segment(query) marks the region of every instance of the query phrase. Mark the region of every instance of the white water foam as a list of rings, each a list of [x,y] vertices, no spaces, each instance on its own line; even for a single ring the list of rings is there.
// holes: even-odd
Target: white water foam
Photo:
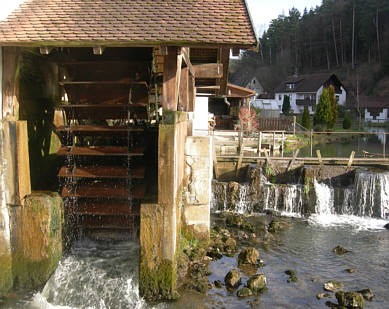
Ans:
[[[332,188],[323,183],[318,183],[315,179],[314,184],[317,197],[317,201],[315,211],[316,213],[311,215],[308,221],[312,224],[317,224],[323,226],[351,226],[357,230],[381,230],[385,229],[384,227],[389,221],[383,218],[376,218],[364,215],[360,216],[354,215],[352,207],[350,207],[350,201],[353,201],[352,196],[354,190],[346,190],[342,207],[342,214],[336,214],[334,206],[334,192]],[[366,209],[366,204],[371,205],[365,198],[356,202],[359,209]],[[367,214],[371,215],[372,211]],[[358,214],[362,212],[358,210]],[[366,214],[364,210],[362,214]],[[366,194],[361,196],[367,196]]]

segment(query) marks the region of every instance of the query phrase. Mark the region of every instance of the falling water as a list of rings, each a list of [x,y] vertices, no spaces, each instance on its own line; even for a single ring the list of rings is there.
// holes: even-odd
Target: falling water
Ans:
[[[237,203],[236,202],[235,212],[242,214],[251,212],[250,205],[248,201],[247,194],[248,196],[249,186],[246,184],[242,185],[241,185],[239,189],[239,199]]]
[[[55,272],[49,280],[41,293],[36,293],[31,302],[20,307],[32,309],[45,308],[133,308],[137,309],[144,308],[148,308],[144,300],[139,297],[138,290],[138,255],[139,245],[134,242],[122,242],[112,243],[89,241],[84,240],[79,242],[74,245],[71,252],[68,256],[63,258]]]

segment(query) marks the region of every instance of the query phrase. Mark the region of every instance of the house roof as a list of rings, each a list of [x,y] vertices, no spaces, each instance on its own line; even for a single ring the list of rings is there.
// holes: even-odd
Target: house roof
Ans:
[[[0,23],[0,45],[29,46],[135,46],[168,45],[190,46],[221,45],[245,48],[256,48],[258,43],[245,0],[97,0],[27,0],[5,20]]]
[[[242,87],[229,83],[227,85],[227,97],[232,98],[234,97],[239,98],[248,98],[252,97],[256,95],[256,92],[250,89]]]
[[[387,97],[366,96],[365,96],[361,96],[360,95],[359,100],[360,107],[365,108],[389,108],[389,98]]]
[[[341,83],[335,74],[327,73],[322,73],[318,74],[312,74],[306,75],[290,76],[276,88],[275,93],[294,92],[317,92],[321,86],[322,86],[331,79],[334,78],[341,86]],[[295,84],[295,87],[292,89],[287,88],[287,84]]]

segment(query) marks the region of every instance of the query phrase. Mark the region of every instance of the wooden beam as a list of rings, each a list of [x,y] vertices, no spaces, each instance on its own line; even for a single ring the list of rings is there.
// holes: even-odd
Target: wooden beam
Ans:
[[[188,68],[183,68],[181,71],[180,85],[179,90],[179,95],[178,110],[183,111],[188,111],[189,105],[189,72]]]
[[[237,57],[240,55],[240,48],[238,48],[234,47],[233,49],[232,47],[232,56]]]
[[[242,160],[243,160],[244,148],[244,141],[242,141],[242,144],[240,146],[240,153],[238,161],[236,166],[235,177],[238,177],[240,168],[241,168]]]
[[[185,62],[188,68],[190,73],[193,75],[195,75],[195,70],[194,72],[193,65],[191,63],[190,58],[190,54],[189,47],[182,47],[180,51],[180,54],[182,54],[184,62]]]
[[[205,64],[193,65],[194,73],[195,77],[198,78],[212,78],[219,79],[223,77],[223,64],[215,63],[209,63]]]
[[[18,65],[20,52],[19,48],[15,47],[3,47],[3,70],[2,74],[3,78],[2,83],[2,112],[3,118],[10,120],[19,120],[19,112],[18,89],[18,79],[16,74]]]
[[[324,165],[323,164],[323,160],[322,159],[320,150],[316,150],[317,155],[320,166]]]
[[[299,147],[294,154],[292,159],[288,164],[286,171],[288,172],[293,165],[297,157],[300,150]]]
[[[223,66],[223,75],[221,79],[220,80],[220,84],[219,95],[226,95],[227,93],[228,72],[229,62],[230,48],[223,47],[221,48],[220,49],[220,62]]]
[[[168,54],[164,58],[163,86],[163,90],[162,105],[163,109],[169,111],[177,111],[178,93],[181,71],[182,57],[177,55],[177,47],[168,47]]]
[[[191,112],[195,111],[194,110],[195,105],[196,95],[195,79],[194,75],[189,72],[188,79],[188,110],[186,111]]]
[[[214,141],[214,137],[212,137],[212,147],[213,161],[213,165],[215,177],[216,181],[219,177],[219,174],[217,162],[216,150]]]
[[[350,168],[353,162],[355,154],[355,151],[352,151],[347,165],[347,169]]]

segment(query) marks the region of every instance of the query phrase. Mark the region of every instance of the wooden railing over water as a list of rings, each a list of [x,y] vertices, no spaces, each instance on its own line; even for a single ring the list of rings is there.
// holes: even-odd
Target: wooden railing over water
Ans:
[[[253,131],[247,132],[228,130],[216,130],[209,132],[214,138],[214,163],[221,162],[236,162],[237,171],[243,162],[252,163],[267,160],[269,163],[287,161],[290,167],[293,163],[310,164],[337,164],[351,166],[352,164],[357,165],[389,165],[389,159],[387,158],[386,145],[387,136],[389,132],[373,132],[343,131],[339,132],[289,131]],[[335,135],[346,137],[368,136],[376,135],[381,137],[382,148],[382,152],[373,151],[367,148],[356,153],[356,149],[352,150],[349,156],[335,157],[323,157],[320,150],[313,151],[315,143],[315,138],[324,135],[331,137]],[[295,136],[297,135],[304,136],[304,138],[309,140],[308,145],[310,148],[310,155],[299,156],[299,151],[298,147],[291,155],[284,156],[285,143],[289,136]]]

